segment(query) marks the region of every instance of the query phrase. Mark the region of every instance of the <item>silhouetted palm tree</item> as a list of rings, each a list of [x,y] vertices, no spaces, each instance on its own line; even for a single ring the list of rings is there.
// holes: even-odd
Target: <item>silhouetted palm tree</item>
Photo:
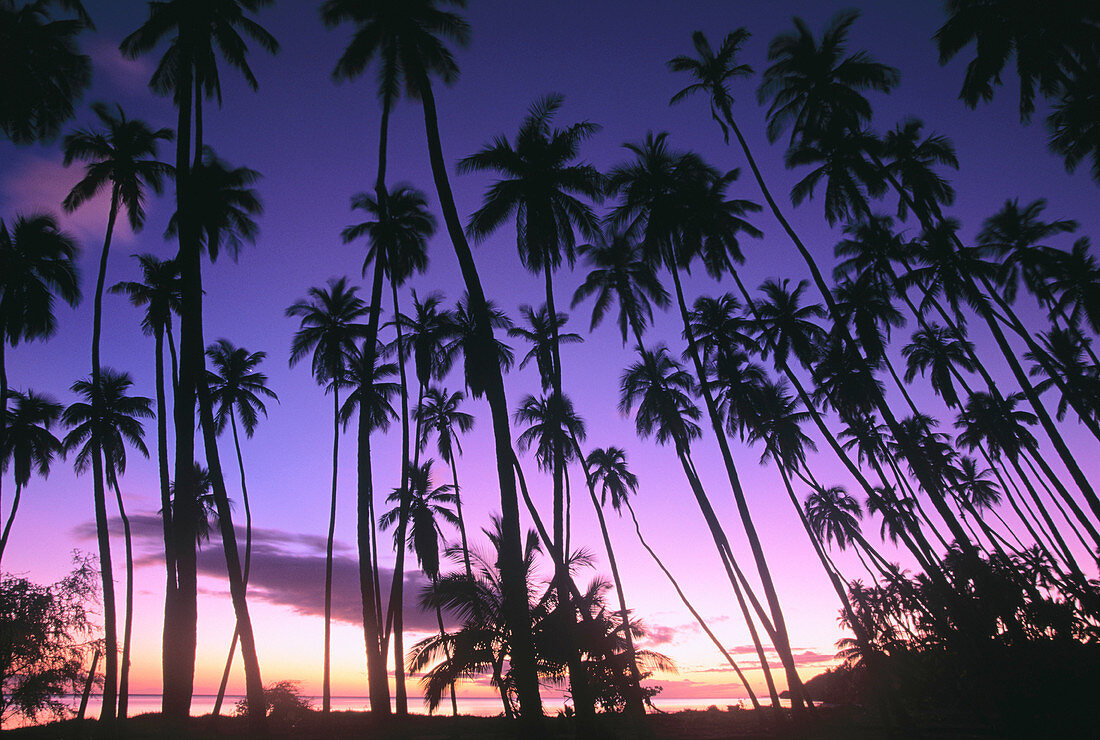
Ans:
[[[446,506],[455,502],[453,488],[448,484],[432,488],[431,481],[432,462],[429,458],[425,463],[412,467],[408,482],[409,490],[395,489],[387,500],[395,504],[394,508],[382,515],[379,522],[383,529],[391,528],[404,517],[411,523],[405,543],[395,538],[395,548],[400,549],[406,548],[415,553],[422,569],[434,588],[439,577],[441,531],[439,519],[457,526],[457,516]],[[435,611],[441,640],[445,634],[441,607],[437,602]],[[457,716],[457,700],[453,680],[450,691],[453,716]],[[448,661],[450,649],[445,645]]]
[[[340,407],[339,390],[344,384],[348,359],[357,355],[356,340],[366,334],[366,327],[356,322],[369,312],[363,301],[356,296],[357,288],[347,286],[347,278],[329,279],[328,288],[310,288],[308,300],[298,301],[286,309],[287,317],[300,317],[301,327],[294,336],[291,347],[290,366],[294,365],[312,351],[311,367],[315,380],[333,394],[333,468],[329,524],[326,553],[325,618],[325,632],[323,666],[323,712],[330,711],[330,638],[332,559],[336,513]]]
[[[195,489],[185,480],[194,473],[194,405],[198,397],[206,458],[212,477],[235,612],[240,628],[248,698],[253,706],[263,706],[263,686],[244,594],[240,563],[217,449],[213,418],[205,385],[205,345],[202,334],[201,250],[203,245],[200,198],[208,191],[191,168],[200,169],[204,162],[202,99],[213,96],[222,99],[217,64],[218,52],[243,75],[252,90],[259,85],[249,66],[242,32],[272,54],[279,48],[276,40],[247,14],[271,4],[271,0],[218,0],[198,6],[185,0],[169,0],[149,6],[148,20],[121,42],[120,49],[128,58],[136,58],[168,42],[149,84],[156,93],[171,94],[177,109],[175,179],[181,289],[181,367],[175,409],[176,479],[187,490]],[[193,690],[197,616],[191,522],[175,520],[177,557],[184,557],[183,572],[167,590],[165,635],[162,664],[164,712],[172,722],[183,723],[188,715]],[[250,723],[257,732],[266,726],[265,713],[250,712]],[[214,259],[219,242],[208,233],[205,247]]]
[[[261,395],[278,401],[278,396],[266,386],[268,376],[255,370],[266,357],[266,352],[250,352],[234,345],[223,337],[207,348],[207,355],[214,369],[207,375],[212,401],[216,408],[215,422],[220,432],[224,432],[227,424],[231,428],[241,481],[241,491],[245,514],[245,532],[246,538],[243,571],[243,581],[246,588],[250,571],[252,536],[252,519],[236,419],[239,415],[247,438],[253,436],[261,414],[267,415]],[[220,710],[239,635],[235,627],[222,679],[212,714],[217,715]]]
[[[385,717],[389,712],[389,692],[386,674],[386,642],[381,593],[370,439],[374,431],[386,431],[396,414],[390,400],[402,390],[400,385],[389,380],[396,372],[396,364],[381,363],[382,347],[377,345],[373,352],[362,347],[347,359],[347,364],[340,382],[351,389],[347,399],[340,410],[340,418],[345,426],[358,411],[357,480],[357,544],[365,646],[368,669],[368,682],[372,709]]]
[[[640,246],[625,232],[608,225],[593,243],[579,247],[579,252],[592,269],[575,292],[571,304],[572,309],[581,301],[594,295],[595,301],[592,311],[591,332],[600,323],[614,300],[619,304],[618,322],[624,345],[629,331],[633,332],[636,341],[639,345],[647,324],[652,322],[652,304],[665,309],[669,303],[669,295],[661,284],[652,265],[645,260]]]
[[[73,238],[60,230],[54,217],[45,213],[17,217],[10,228],[0,219],[0,449],[4,449],[7,420],[7,401],[9,393],[5,359],[6,348],[18,346],[19,342],[50,338],[56,330],[54,307],[55,293],[70,305],[76,306],[80,298],[79,280],[74,262],[78,247]]]
[[[72,403],[65,410],[61,419],[71,429],[62,441],[66,454],[75,450],[74,466],[78,474],[85,472],[98,459],[102,460],[107,485],[114,489],[124,532],[127,578],[122,658],[117,694],[117,717],[126,719],[128,705],[130,650],[133,616],[133,555],[130,525],[123,503],[117,477],[125,472],[127,442],[148,458],[141,419],[154,417],[151,399],[139,396],[128,396],[127,392],[133,383],[128,373],[102,368],[99,377],[93,380],[79,380],[70,388],[86,400]],[[111,565],[108,561],[104,578],[113,578]]]
[[[0,539],[0,558],[2,558],[19,505],[22,491],[29,482],[33,471],[44,477],[48,476],[55,454],[62,450],[61,442],[49,431],[62,413],[61,405],[49,397],[29,390],[24,393],[16,391],[13,395],[15,403],[13,408],[5,411],[5,422],[6,432],[3,445],[0,449],[0,474],[5,473],[11,464],[15,486],[15,494]]]
[[[456,515],[461,538],[462,555],[467,577],[473,579],[473,574],[469,553],[469,546],[462,511],[461,497],[457,471],[456,452],[461,454],[461,446],[457,434],[469,432],[473,427],[475,417],[457,408],[465,398],[461,391],[450,393],[444,388],[429,388],[417,408],[416,415],[420,430],[419,446],[425,449],[430,435],[435,434],[440,458],[452,468],[452,488],[455,498]]]
[[[164,371],[164,341],[167,337],[171,358],[171,369],[173,389],[177,386],[177,361],[172,329],[172,314],[179,311],[180,293],[178,268],[174,260],[161,260],[150,254],[135,255],[142,270],[143,281],[123,281],[112,286],[108,292],[126,294],[133,305],[146,307],[141,324],[143,333],[155,336],[155,371],[157,434],[157,450],[161,495],[161,512],[168,583],[176,583],[175,549],[172,534],[171,500],[167,434],[168,413],[166,399]]]
[[[91,59],[79,51],[75,40],[76,34],[93,24],[81,4],[72,0],[62,5],[77,12],[77,19],[55,19],[51,14],[49,0],[38,0],[17,6],[14,0],[3,0],[0,4],[0,45],[6,50],[0,74],[0,131],[15,144],[24,144],[51,139],[58,133],[62,124],[74,115],[74,107],[91,80]]]

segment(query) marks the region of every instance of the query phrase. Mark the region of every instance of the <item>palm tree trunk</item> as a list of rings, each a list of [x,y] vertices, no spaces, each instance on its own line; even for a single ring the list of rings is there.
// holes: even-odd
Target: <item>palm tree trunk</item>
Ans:
[[[395,326],[397,334],[398,361],[401,395],[401,489],[402,493],[397,534],[397,549],[389,603],[389,614],[387,620],[387,634],[389,634],[389,622],[392,617],[394,643],[396,716],[403,717],[408,715],[408,703],[406,687],[403,641],[403,602],[405,539],[408,525],[409,509],[409,454],[410,450],[408,389],[401,328],[399,323]],[[399,314],[397,289],[396,282],[390,279],[395,317]]]
[[[1,560],[7,544],[10,532],[20,503],[22,486],[16,480],[15,494],[10,512],[5,524],[2,535],[0,535],[0,560]]]
[[[5,352],[8,339],[6,331],[0,328],[0,449],[4,449],[6,442],[6,437],[7,403],[9,392],[7,381],[5,358]],[[0,473],[0,501],[2,501],[3,475]],[[0,558],[2,555],[3,550],[0,546]]]
[[[331,490],[329,526],[326,547],[325,587],[324,598],[324,642],[322,690],[322,712],[327,715],[331,710],[330,662],[331,636],[331,609],[332,587],[333,553],[337,503],[338,458],[339,440],[339,386],[334,382],[333,387],[334,404],[333,449],[332,457],[333,467]]]
[[[119,685],[117,717],[121,721],[127,718],[132,627],[133,621],[133,593],[134,589],[132,540],[130,523],[125,511],[123,499],[117,479],[112,475],[112,486],[115,493],[121,521],[123,525],[126,565],[126,592],[124,610],[123,643]]]
[[[105,650],[105,670],[100,721],[106,732],[113,732],[117,708],[118,648],[114,584],[110,551],[109,530],[105,500],[105,473],[102,446],[99,440],[94,440],[92,464],[93,471],[94,503],[102,585],[103,615],[106,645]],[[94,304],[92,347],[92,386],[95,392],[92,398],[93,420],[103,419],[103,404],[101,383],[100,342],[102,326],[102,300],[110,244],[117,215],[120,195],[117,184],[113,189],[105,239],[99,263]]]
[[[443,639],[445,635],[445,631],[440,604],[437,602],[435,608],[439,632],[444,648],[445,658],[449,663],[452,659],[451,650],[448,643]],[[452,708],[452,716],[457,716],[457,700],[454,680],[450,685],[450,697]],[[433,590],[437,585],[438,579],[438,575],[432,575],[432,584]]]
[[[179,363],[174,392],[173,409],[175,437],[175,481],[177,492],[171,519],[176,571],[175,578],[166,591],[164,625],[162,639],[163,714],[169,726],[181,731],[189,715],[194,681],[194,668],[197,640],[197,590],[195,540],[195,503],[192,499],[195,453],[194,427],[195,382],[192,357],[203,350],[195,332],[196,320],[201,320],[201,289],[196,271],[199,264],[198,230],[191,212],[190,183],[191,118],[194,83],[192,61],[189,57],[191,30],[181,24],[179,40],[181,55],[178,66],[177,96],[178,106],[175,173],[177,213],[179,217],[180,314],[181,354],[184,361]]]
[[[792,715],[800,716],[805,706],[804,693],[791,650],[785,622],[764,553],[749,510],[705,369],[702,363],[690,324],[678,270],[674,267],[677,262],[671,261],[672,273],[678,303],[691,356],[706,404],[712,428],[718,443],[742,524],[753,555],[775,630],[774,645],[785,671],[791,698]]]
[[[87,678],[84,685],[77,714],[77,723],[82,724],[85,717],[88,702],[94,682],[97,667],[102,650],[99,644],[96,644],[93,655]]]
[[[456,509],[463,552],[463,559],[467,578],[472,580],[473,576],[469,554],[469,549],[463,516],[459,483],[455,457],[452,450],[449,461],[452,472]]]
[[[501,503],[502,535],[500,563],[506,622],[513,637],[512,661],[521,715],[530,734],[540,737],[545,733],[535,658],[530,636],[530,622],[523,571],[523,561],[517,492],[512,464],[513,455],[508,410],[500,367],[495,362],[486,367],[485,394],[491,410]],[[426,135],[433,175],[447,229],[452,242],[469,297],[469,303],[475,319],[482,351],[488,353],[492,346],[492,334],[485,297],[473,258],[459,219],[448,177],[441,147],[434,96],[426,72],[421,68],[410,71],[419,93],[424,114]]]
[[[235,421],[235,414],[231,409],[230,420],[235,450],[239,469],[243,503],[246,517],[246,543],[243,573],[243,585],[246,592],[249,578],[252,536],[251,516],[249,498],[247,493],[246,480],[237,427]],[[218,716],[224,699],[234,655],[239,637],[239,630],[235,623],[229,650],[212,713],[213,716]]]
[[[635,513],[628,498],[625,502],[632,518],[639,541],[668,579],[673,586],[681,600],[705,633],[734,670],[742,684],[754,709],[759,710],[761,706],[746,677],[740,668],[721,642],[709,627],[701,615],[690,602],[674,577],[655,552],[644,539]]]
[[[155,372],[157,427],[157,450],[161,503],[161,512],[164,541],[167,588],[173,588],[176,582],[175,550],[172,534],[172,511],[167,432],[167,413],[165,387],[163,346],[164,342],[164,331],[158,328],[155,339],[156,368]]]

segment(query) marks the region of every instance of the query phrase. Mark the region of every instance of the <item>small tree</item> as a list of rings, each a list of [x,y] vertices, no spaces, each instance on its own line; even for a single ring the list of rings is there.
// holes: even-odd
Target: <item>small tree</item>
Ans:
[[[0,722],[19,715],[33,722],[44,712],[61,718],[66,712],[61,696],[80,692],[86,655],[93,642],[96,629],[88,609],[99,599],[96,584],[97,570],[91,557],[74,552],[74,570],[66,577],[50,586],[36,584],[23,578],[7,577],[0,580]]]
[[[314,710],[308,699],[302,696],[297,681],[283,680],[270,685],[264,688],[264,698],[266,706],[267,716],[276,721],[292,724]],[[243,698],[236,703],[236,715],[243,717],[248,716],[249,708],[247,699]]]

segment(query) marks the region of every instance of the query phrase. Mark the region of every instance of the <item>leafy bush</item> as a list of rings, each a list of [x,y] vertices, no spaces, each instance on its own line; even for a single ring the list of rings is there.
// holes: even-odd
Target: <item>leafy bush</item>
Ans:
[[[308,699],[302,696],[297,681],[284,680],[270,685],[264,688],[264,697],[266,706],[267,716],[275,721],[293,723],[312,711],[312,706]],[[243,717],[248,716],[249,709],[247,699],[243,698],[236,703],[236,714]]]

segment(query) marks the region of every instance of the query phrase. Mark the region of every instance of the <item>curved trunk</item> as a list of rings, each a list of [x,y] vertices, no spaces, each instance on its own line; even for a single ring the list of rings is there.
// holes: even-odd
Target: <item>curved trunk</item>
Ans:
[[[645,710],[644,699],[640,683],[642,679],[637,664],[637,659],[622,582],[601,504],[596,494],[595,487],[588,465],[576,437],[572,437],[573,448],[581,465],[599,525],[614,583],[619,607],[623,633],[626,641],[626,650],[631,683],[626,698],[626,710],[637,721],[644,721]]]
[[[97,644],[94,649],[92,659],[87,678],[84,685],[77,714],[77,720],[78,724],[83,724],[85,717],[88,702],[94,682],[96,671],[101,653],[101,647]]]
[[[702,363],[690,324],[679,273],[673,260],[670,271],[673,277],[677,300],[690,353],[705,401],[712,428],[718,443],[739,515],[763,586],[765,598],[768,604],[775,633],[773,640],[774,646],[786,673],[793,715],[799,716],[804,708],[806,699],[793,657],[783,615],[763,550],[750,513],[713,395],[708,378]]]
[[[117,715],[118,719],[123,720],[127,719],[132,628],[133,620],[133,593],[134,589],[132,540],[130,523],[125,511],[123,499],[117,480],[112,474],[112,486],[115,493],[121,521],[123,525],[126,565],[126,591],[124,609],[123,644],[120,672]]]
[[[243,572],[243,585],[246,592],[250,569],[252,534],[250,505],[247,491],[245,474],[237,427],[235,421],[235,413],[231,410],[230,417],[231,427],[240,476],[242,496],[246,519],[246,542]],[[227,658],[212,713],[213,716],[218,716],[224,699],[231,668],[239,637],[239,631],[235,623]]]
[[[469,579],[473,579],[472,569],[469,554],[469,550],[462,510],[461,498],[455,457],[452,451],[449,462],[452,472],[454,494],[462,547],[463,549],[463,560],[466,574]]]
[[[105,640],[105,669],[100,722],[111,733],[116,718],[118,682],[118,654],[116,614],[113,573],[110,551],[109,528],[106,510],[105,469],[102,448],[98,439],[91,441],[93,449],[92,463],[94,504],[97,533],[98,550],[102,580],[102,599]],[[102,324],[102,300],[109,250],[118,210],[120,193],[117,184],[113,189],[105,239],[99,263],[94,303],[92,347],[92,421],[98,425],[104,414],[101,384],[100,343]]]
[[[6,548],[10,532],[12,526],[20,503],[22,487],[17,480],[12,506],[8,517],[4,526],[2,535],[0,535],[0,560]]]
[[[742,671],[723,645],[706,623],[703,618],[687,598],[675,578],[642,536],[640,526],[629,499],[625,502],[630,513],[640,542],[671,583],[681,600],[705,633],[734,670],[746,691],[754,709],[758,710],[762,707]]]
[[[386,662],[382,647],[382,629],[377,590],[377,557],[371,555],[375,537],[373,515],[373,479],[371,458],[370,431],[361,407],[358,421],[357,478],[357,548],[359,563],[359,580],[363,617],[364,639],[368,676],[368,688],[372,715],[386,717],[391,711]]]
[[[324,630],[322,694],[322,712],[327,715],[331,710],[330,659],[331,637],[331,610],[334,533],[336,520],[339,435],[339,393],[338,386],[334,384],[333,390],[334,402],[333,451],[332,455],[333,469],[331,490],[329,523],[326,547],[324,604]]]
[[[500,367],[494,363],[487,371],[485,393],[492,416],[497,469],[501,500],[502,534],[500,565],[506,622],[513,637],[512,662],[521,714],[529,734],[542,737],[545,732],[535,657],[530,637],[530,617],[526,600],[518,501],[512,464],[513,456],[508,409]],[[409,70],[419,93],[424,115],[426,136],[433,176],[447,228],[469,296],[469,303],[477,325],[479,345],[486,348],[492,347],[492,332],[482,285],[455,206],[441,147],[434,97],[429,79],[423,69]]]
[[[448,663],[452,660],[451,650],[449,644],[442,638],[446,635],[442,615],[441,608],[437,600],[435,608],[437,623],[440,635],[444,648],[445,657]],[[452,716],[458,716],[457,705],[457,701],[454,680],[450,685],[450,695],[452,710]],[[432,575],[432,581],[433,590],[436,587],[438,579],[437,575]]]

